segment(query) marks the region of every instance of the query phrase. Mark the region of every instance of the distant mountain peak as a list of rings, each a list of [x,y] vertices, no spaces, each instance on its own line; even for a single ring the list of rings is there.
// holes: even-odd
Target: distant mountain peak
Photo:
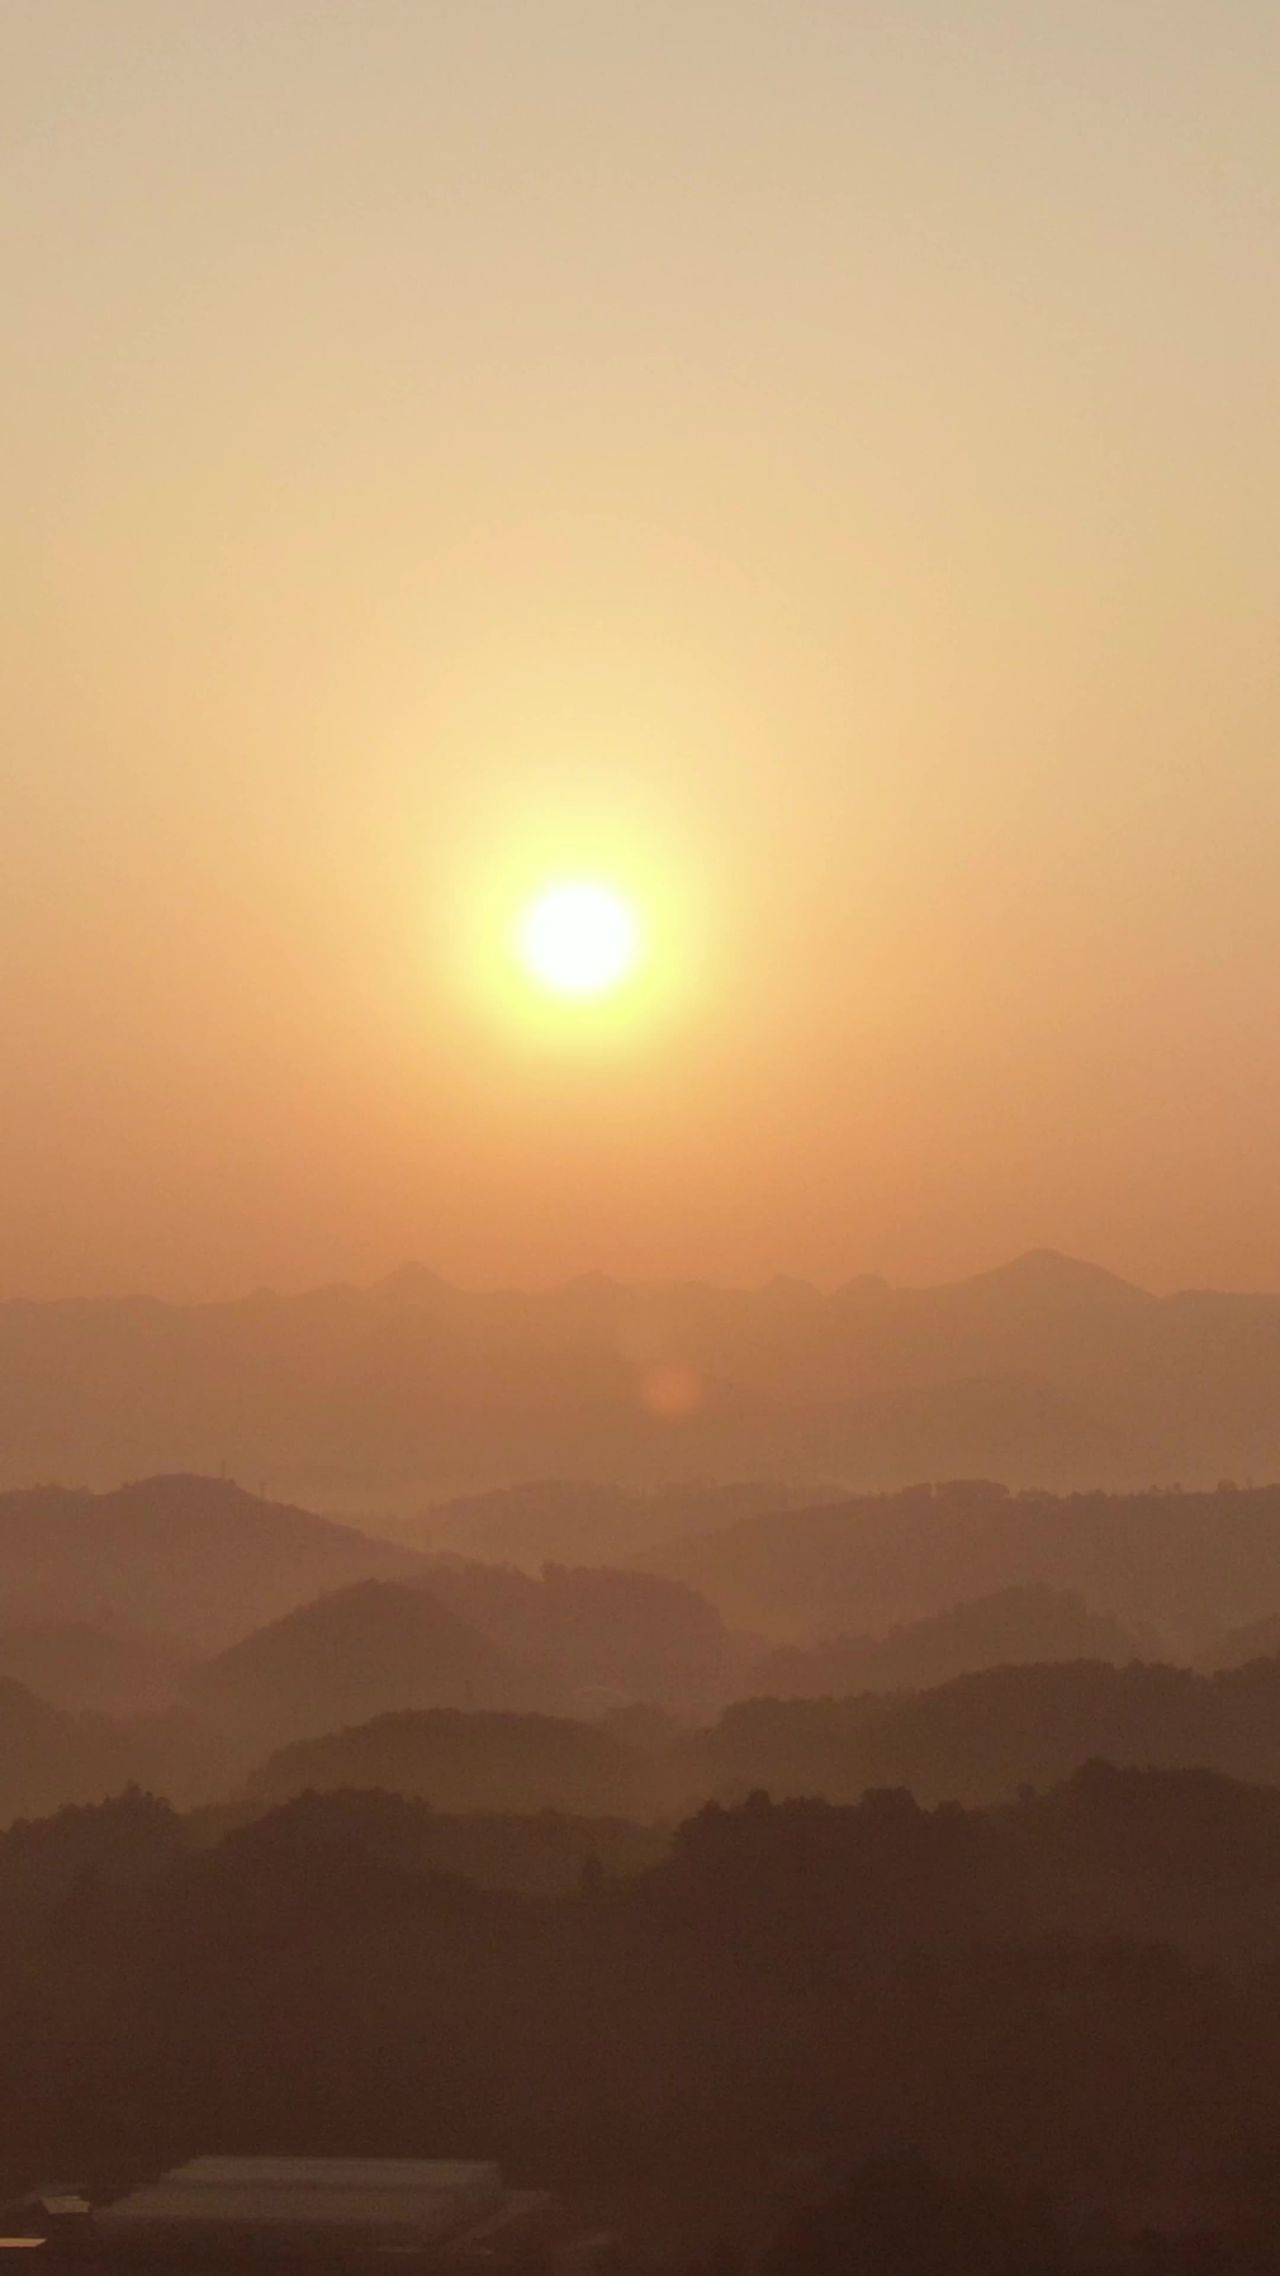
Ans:
[[[1020,1287],[1034,1290],[1123,1294],[1127,1298],[1145,1300],[1148,1293],[1105,1267],[1049,1247],[1035,1247],[1022,1253],[1003,1265],[973,1276],[958,1285],[967,1287],[984,1286]]]

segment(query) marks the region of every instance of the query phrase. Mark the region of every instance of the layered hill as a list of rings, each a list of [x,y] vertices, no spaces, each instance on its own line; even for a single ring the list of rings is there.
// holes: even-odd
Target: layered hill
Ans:
[[[0,1821],[45,1812],[66,1803],[100,1799],[117,1780],[124,1759],[117,1730],[108,1722],[58,1710],[12,1678],[0,1678]]]
[[[593,1480],[561,1478],[532,1480],[453,1498],[398,1521],[397,1536],[429,1551],[538,1573],[546,1563],[574,1566],[619,1565],[666,1540],[720,1527],[746,1516],[773,1512],[805,1498],[801,1491],[775,1482],[687,1483],[644,1490]]]
[[[1206,1677],[1166,1664],[1087,1661],[989,1668],[927,1689],[818,1699],[754,1699],[733,1705],[710,1728],[668,1735],[657,1749],[640,1749],[597,1724],[557,1717],[441,1711],[391,1714],[282,1747],[252,1775],[247,1789],[256,1803],[274,1803],[313,1789],[373,1788],[418,1797],[446,1810],[554,1810],[668,1819],[713,1801],[734,1804],[755,1793],[778,1800],[814,1796],[845,1804],[869,1792],[907,1791],[923,1804],[1000,1802],[1052,1787],[1092,1760],[1145,1770],[1212,1771],[1263,1784],[1280,1784],[1280,1659]]]
[[[580,1711],[602,1711],[634,1701],[657,1703],[693,1715],[711,1711],[739,1689],[753,1654],[749,1641],[727,1629],[718,1612],[692,1588],[662,1576],[607,1567],[546,1564],[536,1577],[514,1568],[459,1560],[434,1561],[429,1584],[434,1596],[505,1651],[552,1668]]]
[[[361,1579],[425,1576],[427,1567],[412,1550],[371,1537],[300,1508],[255,1497],[224,1479],[181,1475],[153,1477],[103,1494],[50,1487],[0,1494],[0,1597],[7,1627],[84,1623],[101,1630],[170,1638],[191,1651],[215,1649],[321,1592]]]
[[[445,1494],[535,1477],[654,1484],[698,1477],[836,1480],[866,1488],[972,1473],[1052,1487],[1280,1475],[1280,1298],[1197,1292],[1159,1299],[1096,1268],[1042,1250],[999,1270],[942,1288],[904,1289],[867,1277],[830,1292],[787,1281],[742,1291],[687,1283],[628,1287],[596,1276],[543,1292],[463,1292],[412,1266],[381,1283],[186,1307],[145,1300],[0,1304],[0,1482],[58,1476],[97,1485],[158,1469],[217,1471],[286,1483],[290,1494],[357,1509],[375,1500],[409,1509]]]
[[[0,1601],[13,1625],[0,1626],[0,1667],[52,1704],[126,1716],[158,1711],[182,1695],[204,1715],[231,1708],[237,1686],[248,1700],[255,1681],[328,1702],[303,1728],[320,1729],[400,1706],[468,1705],[604,1708],[637,1699],[708,1713],[734,1692],[750,1654],[713,1608],[683,1583],[635,1570],[548,1566],[537,1576],[513,1568],[424,1555],[299,1509],[251,1496],[225,1480],[157,1478],[101,1495],[55,1489],[0,1495]],[[242,1643],[221,1672],[197,1670],[184,1690],[179,1679],[190,1664]]]
[[[1010,1799],[1022,1788],[1045,1789],[1095,1758],[1142,1769],[1208,1769],[1268,1785],[1280,1784],[1280,1658],[1209,1676],[1170,1665],[1139,1663],[1120,1668],[1096,1661],[988,1669],[921,1692],[831,1699],[753,1700],[729,1708],[714,1728],[676,1743],[665,1763],[673,1804],[709,1793],[731,1801],[758,1789],[776,1798],[810,1795],[851,1802],[869,1790],[904,1788],[922,1802],[984,1803]]]
[[[209,1727],[235,1736],[261,1754],[298,1738],[324,1733],[399,1710],[451,1707],[476,1710],[545,1708],[556,1703],[562,1692],[552,1673],[503,1650],[457,1617],[424,1588],[370,1580],[328,1594],[281,1617],[190,1672],[183,1688],[192,1712]]]
[[[841,1632],[872,1635],[1012,1586],[1069,1591],[1143,1637],[1158,1630],[1164,1654],[1180,1659],[1209,1649],[1222,1633],[1280,1604],[1280,1488],[1057,1495],[1009,1493],[1000,1485],[975,1479],[888,1495],[856,1496],[758,1518],[649,1550],[639,1562],[703,1593],[735,1625],[798,1641]]]
[[[1204,1671],[1211,1672],[1241,1667],[1251,1662],[1280,1654],[1280,1612],[1273,1612],[1260,1619],[1251,1620],[1238,1627],[1230,1629],[1199,1655],[1199,1664]]]
[[[551,1809],[572,1814],[637,1815],[639,1767],[633,1753],[603,1729],[576,1720],[532,1714],[473,1713],[439,1710],[383,1715],[359,1726],[283,1747],[252,1776],[248,1791],[259,1802],[280,1802],[308,1792],[371,1787],[426,1801],[447,1811],[529,1812]]]
[[[1001,1590],[892,1631],[886,1636],[837,1636],[811,1647],[783,1647],[755,1663],[747,1675],[746,1689],[759,1695],[782,1697],[823,1697],[865,1692],[927,1689],[965,1673],[1003,1665],[1059,1662],[1093,1658],[1120,1664],[1140,1657],[1140,1640],[1110,1615],[1092,1613],[1076,1594],[1029,1584]]]

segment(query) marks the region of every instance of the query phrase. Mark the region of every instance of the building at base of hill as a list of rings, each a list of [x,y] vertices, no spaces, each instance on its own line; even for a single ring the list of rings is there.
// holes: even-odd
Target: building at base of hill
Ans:
[[[305,2266],[308,2276],[461,2276],[601,2276],[612,2260],[612,2239],[583,2233],[561,2201],[550,2192],[510,2189],[494,2163],[403,2159],[200,2157],[95,2208],[49,2237],[49,2259],[84,2276],[99,2268],[105,2276],[211,2275],[233,2268],[243,2276],[273,2276]]]

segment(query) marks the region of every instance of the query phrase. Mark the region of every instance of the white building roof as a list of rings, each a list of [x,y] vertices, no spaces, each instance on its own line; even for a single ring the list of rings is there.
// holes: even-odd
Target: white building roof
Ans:
[[[490,2162],[389,2159],[299,2159],[202,2157],[183,2165],[98,2212],[94,2226],[112,2237],[244,2233],[331,2235],[380,2243],[433,2244],[474,2226],[498,2211],[505,2197],[499,2167]]]

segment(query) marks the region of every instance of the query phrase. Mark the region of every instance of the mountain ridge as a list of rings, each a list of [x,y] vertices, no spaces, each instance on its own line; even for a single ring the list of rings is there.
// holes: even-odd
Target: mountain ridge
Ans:
[[[1063,1489],[1280,1475],[1280,1296],[1190,1291],[1159,1297],[1099,1265],[1036,1248],[987,1272],[933,1287],[901,1287],[865,1277],[831,1290],[783,1279],[737,1289],[695,1280],[626,1284],[595,1273],[545,1289],[458,1289],[425,1265],[409,1262],[378,1282],[184,1305],[145,1297],[0,1301],[0,1488],[54,1475],[93,1488],[154,1472],[231,1472],[289,1499],[362,1515],[544,1476],[653,1486],[693,1478],[761,1477],[871,1491],[975,1471],[1018,1485]]]

